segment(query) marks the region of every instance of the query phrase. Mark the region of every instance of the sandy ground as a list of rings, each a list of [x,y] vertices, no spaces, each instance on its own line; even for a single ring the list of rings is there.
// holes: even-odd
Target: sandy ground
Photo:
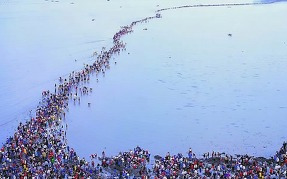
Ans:
[[[88,97],[83,98],[80,106],[71,104],[70,111],[67,116],[69,144],[82,156],[86,157],[92,153],[99,153],[105,149],[109,155],[138,145],[150,149],[153,154],[164,154],[168,151],[174,153],[187,151],[191,146],[197,154],[210,150],[223,151],[234,154],[243,153],[266,156],[272,155],[286,139],[286,122],[287,104],[285,99],[287,83],[285,79],[287,63],[287,38],[286,34],[287,26],[283,18],[287,16],[287,4],[282,2],[263,6],[192,8],[162,12],[163,18],[136,27],[134,33],[124,38],[127,43],[127,52],[116,58],[117,65],[113,65],[105,77],[99,77],[99,83],[94,79],[90,82],[95,91]],[[0,126],[0,141],[4,141],[6,136],[10,136],[19,122],[29,116],[29,111],[35,107],[40,99],[42,89],[51,89],[59,76],[63,76],[74,70],[82,68],[83,63],[89,63],[94,60],[91,56],[94,51],[99,51],[102,46],[110,47],[111,38],[120,26],[128,24],[134,20],[154,15],[155,9],[190,4],[210,4],[210,1],[127,1],[65,1],[54,2],[50,1],[5,1],[1,2],[0,11],[0,45],[1,49],[0,86],[0,107],[1,111]],[[232,3],[237,1],[218,1],[211,3]],[[92,103],[91,108],[86,107],[88,102]],[[232,37],[227,36],[231,33]]]

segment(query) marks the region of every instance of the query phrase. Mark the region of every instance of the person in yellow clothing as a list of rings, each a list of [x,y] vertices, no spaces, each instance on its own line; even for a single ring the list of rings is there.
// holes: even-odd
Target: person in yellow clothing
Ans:
[[[259,179],[264,179],[264,175],[263,177],[261,170],[259,173]]]

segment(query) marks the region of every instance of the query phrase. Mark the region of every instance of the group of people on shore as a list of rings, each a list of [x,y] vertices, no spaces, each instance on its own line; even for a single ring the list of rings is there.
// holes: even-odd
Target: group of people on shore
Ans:
[[[55,92],[45,91],[42,94],[42,100],[36,110],[35,116],[24,123],[20,123],[13,136],[9,137],[5,143],[0,149],[0,178],[93,178],[193,178],[197,177],[202,178],[264,178],[287,178],[287,147],[285,142],[282,147],[275,155],[273,159],[268,160],[264,160],[248,156],[242,156],[234,157],[217,153],[208,154],[201,158],[196,158],[191,149],[187,152],[189,156],[185,157],[181,154],[173,155],[168,154],[164,157],[157,156],[153,165],[149,170],[150,154],[148,151],[138,147],[128,152],[123,152],[116,156],[112,157],[106,157],[104,151],[101,157],[97,161],[97,155],[93,153],[91,162],[81,159],[73,149],[68,146],[66,137],[67,125],[64,121],[65,117],[65,113],[68,109],[69,101],[80,102],[80,96],[91,93],[93,89],[86,86],[90,80],[93,74],[104,74],[110,67],[110,62],[113,55],[117,55],[124,50],[126,45],[121,39],[121,37],[132,32],[133,25],[146,22],[151,19],[156,18],[161,18],[160,13],[155,16],[145,18],[141,20],[132,22],[129,26],[125,26],[117,33],[113,37],[113,46],[108,50],[103,49],[97,56],[95,62],[90,65],[85,65],[83,69],[77,72],[71,72],[67,78],[59,78],[59,84],[55,84]]]
[[[120,152],[117,156],[113,157],[107,157],[103,156],[99,158],[101,162],[101,166],[111,173],[113,177],[114,176],[118,176],[120,178],[128,178],[134,176],[142,177],[149,176],[148,170],[147,169],[147,165],[150,161],[150,153],[146,150],[143,149],[139,147],[137,147],[133,150],[128,151],[130,152]]]
[[[287,149],[285,141],[280,150],[276,154],[273,159],[266,159],[261,157],[257,158],[251,156],[245,155],[241,155],[233,156],[225,154],[212,152],[211,156],[204,154],[203,158],[196,158],[194,154],[193,155],[190,148],[187,158],[180,154],[170,156],[169,152],[165,157],[161,158],[162,157],[157,158],[153,167],[153,173],[156,178],[235,178],[233,179],[240,178],[287,178]]]

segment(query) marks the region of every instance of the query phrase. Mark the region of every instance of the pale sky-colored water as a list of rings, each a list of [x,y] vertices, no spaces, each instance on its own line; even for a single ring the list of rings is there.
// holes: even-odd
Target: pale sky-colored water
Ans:
[[[69,144],[83,157],[95,152],[100,153],[104,148],[110,155],[139,145],[150,150],[154,154],[164,154],[168,151],[174,153],[187,151],[190,146],[199,154],[204,151],[215,150],[226,151],[230,153],[244,153],[267,156],[272,155],[287,137],[285,132],[287,111],[286,95],[287,83],[285,79],[287,63],[287,26],[284,22],[287,12],[287,3],[278,3],[265,6],[192,8],[162,12],[163,17],[135,27],[134,33],[123,38],[128,43],[127,52],[116,58],[117,65],[113,65],[105,78],[100,77],[100,83],[90,82],[95,91],[88,97],[83,97],[81,106],[71,106],[69,114],[67,115]],[[158,8],[189,4],[188,1],[125,1],[90,1],[62,1],[58,3],[29,1],[25,3],[18,1],[4,1],[0,7],[1,16],[0,41],[1,50],[0,92],[1,122],[0,131],[1,141],[14,130],[20,119],[24,118],[38,103],[42,90],[51,89],[58,77],[81,68],[83,63],[92,62],[91,53],[103,46],[111,46],[111,38],[121,25],[128,25],[131,21],[154,15],[154,11]],[[208,4],[208,1],[191,1],[195,4],[199,3]],[[92,103],[91,109],[86,106],[88,102]],[[219,0],[211,3],[223,3]],[[232,37],[227,36],[232,33]]]

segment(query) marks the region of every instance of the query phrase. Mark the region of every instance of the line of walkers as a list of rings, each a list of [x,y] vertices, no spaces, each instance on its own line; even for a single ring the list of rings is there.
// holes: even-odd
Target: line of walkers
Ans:
[[[150,154],[148,151],[138,147],[128,152],[124,152],[114,157],[106,157],[104,151],[98,161],[95,154],[92,155],[92,162],[88,162],[84,159],[81,159],[74,150],[67,145],[66,132],[68,126],[63,122],[70,100],[80,102],[80,96],[88,94],[93,90],[86,86],[94,73],[99,74],[104,74],[110,67],[110,60],[113,55],[117,55],[125,49],[126,44],[121,41],[122,36],[132,32],[132,27],[137,24],[146,22],[151,19],[160,18],[160,13],[155,16],[146,18],[138,21],[132,22],[129,26],[125,26],[117,33],[113,37],[113,47],[108,50],[102,49],[93,64],[84,66],[82,70],[70,73],[68,78],[59,78],[59,84],[55,84],[55,92],[45,91],[42,94],[42,100],[36,110],[36,115],[24,123],[20,123],[14,135],[8,138],[6,142],[0,149],[0,178],[93,178],[198,178],[287,178],[286,170],[287,164],[287,148],[285,143],[272,159],[255,158],[250,156],[234,156],[224,155],[217,153],[207,154],[202,158],[196,158],[190,149],[186,158],[182,154],[172,155],[168,154],[164,157],[156,156],[154,164],[149,168]]]
[[[68,78],[59,77],[59,84],[55,84],[54,92],[47,91],[43,91],[42,96],[42,100],[36,110],[36,115],[24,123],[20,123],[14,135],[8,138],[6,142],[0,149],[0,178],[66,178],[70,177],[77,178],[102,178],[104,173],[100,165],[92,165],[83,159],[80,159],[76,152],[67,145],[66,132],[68,126],[64,124],[65,113],[68,109],[69,100],[78,101],[80,104],[80,96],[92,92],[92,88],[85,86],[89,81],[92,74],[105,74],[105,71],[109,69],[111,57],[118,54],[125,49],[126,44],[121,41],[122,36],[132,32],[132,27],[137,24],[145,22],[156,17],[156,16],[133,22],[128,26],[122,27],[120,31],[113,36],[113,46],[108,50],[102,49],[101,53],[97,56],[93,64],[89,65],[85,65],[83,69],[77,72],[70,73]]]

